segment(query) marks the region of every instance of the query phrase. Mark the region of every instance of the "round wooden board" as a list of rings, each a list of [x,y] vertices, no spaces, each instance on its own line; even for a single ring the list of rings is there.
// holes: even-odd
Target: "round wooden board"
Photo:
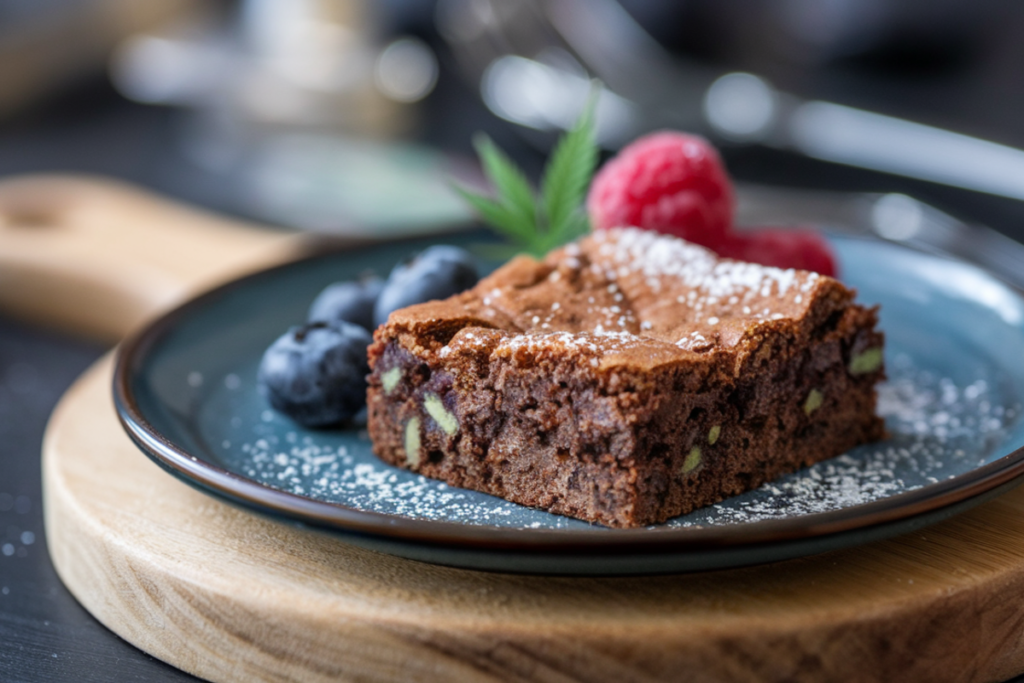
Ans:
[[[104,624],[142,649],[178,667],[214,681],[578,681],[747,680],[751,681],[844,680],[882,681],[1001,680],[1024,670],[1024,488],[924,531],[862,547],[765,566],[699,574],[636,578],[555,578],[484,573],[429,565],[354,547],[332,537],[254,516],[193,490],[153,465],[124,435],[110,401],[111,358],[104,358],[68,392],[53,416],[43,451],[48,538],[54,562],[70,591]]]
[[[117,421],[111,401],[111,360],[108,356],[76,383],[57,408],[48,427],[43,460],[48,545],[57,571],[82,604],[112,630],[156,657],[213,681],[601,681],[1002,680],[1024,670],[1024,488],[924,531],[870,545],[772,565],[711,573],[639,578],[551,578],[476,572],[423,564],[354,547],[328,536],[258,517],[199,493],[157,468],[130,442]],[[295,256],[305,248],[297,237],[264,231],[184,208],[116,183],[77,178],[41,177],[0,181],[0,307],[107,339],[119,337],[160,310],[225,278]]]

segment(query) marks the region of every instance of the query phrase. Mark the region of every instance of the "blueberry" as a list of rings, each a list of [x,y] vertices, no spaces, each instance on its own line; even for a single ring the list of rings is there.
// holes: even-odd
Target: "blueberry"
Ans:
[[[438,245],[429,248],[407,263],[400,264],[393,269],[377,300],[374,311],[374,324],[383,324],[394,310],[415,304],[433,300],[443,299],[466,290],[476,284],[479,278],[476,265],[471,255],[464,250],[453,246]]]
[[[374,307],[376,300],[385,285],[382,279],[374,277],[355,282],[339,282],[329,285],[316,298],[309,308],[308,321],[312,322],[317,321],[332,322],[340,320],[360,325],[368,330],[373,331]]]
[[[272,407],[304,426],[313,427],[329,426],[349,420],[359,412],[365,404],[366,376],[369,372],[366,349],[371,342],[370,334],[363,327],[340,320],[335,323],[316,322],[293,328],[274,342],[265,352],[259,368],[258,379],[260,389]]]

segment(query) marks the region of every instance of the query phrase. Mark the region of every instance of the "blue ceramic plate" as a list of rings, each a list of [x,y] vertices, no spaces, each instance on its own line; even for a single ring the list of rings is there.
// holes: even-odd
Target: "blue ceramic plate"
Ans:
[[[385,465],[374,457],[365,431],[306,431],[269,409],[256,391],[256,368],[264,348],[291,325],[301,322],[311,299],[329,282],[355,278],[370,269],[385,275],[395,263],[426,246],[427,242],[406,242],[324,255],[245,278],[186,303],[122,346],[113,387],[119,414],[127,431],[143,451],[171,473],[206,492],[271,516],[338,534],[345,541],[419,560],[489,570],[568,574],[630,574],[700,570],[778,560],[866,542],[933,523],[1016,485],[1024,470],[1024,423],[1019,419],[1024,386],[1024,302],[1017,293],[973,265],[874,240],[834,236],[844,280],[858,289],[860,302],[881,304],[889,379],[880,391],[880,407],[892,436],[711,507],[648,529],[609,530],[446,485]]]

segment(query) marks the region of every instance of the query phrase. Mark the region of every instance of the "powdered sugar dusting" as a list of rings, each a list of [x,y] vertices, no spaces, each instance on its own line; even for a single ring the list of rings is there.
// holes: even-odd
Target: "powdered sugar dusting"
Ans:
[[[625,316],[617,325],[657,336],[685,325],[711,327],[732,319],[743,319],[750,325],[787,318],[798,319],[816,299],[815,290],[824,280],[817,274],[719,258],[707,249],[671,236],[633,228],[600,231],[583,241],[582,247],[592,260],[589,269],[593,276],[606,281],[608,293],[614,294],[616,306],[592,305],[585,315],[610,318],[616,314],[610,309],[621,306]],[[601,320],[600,325],[607,328],[615,324]]]
[[[694,331],[676,342],[676,345],[684,349],[697,352],[706,350],[712,346],[713,342],[709,340],[698,331]]]
[[[886,363],[891,379],[881,386],[879,407],[893,436],[889,440],[857,449],[718,504],[670,521],[667,526],[680,527],[755,523],[762,520],[787,518],[847,508],[912,490],[971,470],[1002,453],[1009,429],[1017,422],[1020,408],[1007,400],[990,378],[958,382],[916,366],[908,355],[896,355]],[[200,393],[211,386],[224,415],[254,415],[253,421],[216,417],[207,428],[209,443],[220,445],[219,456],[228,468],[267,486],[357,509],[414,518],[516,528],[590,528],[586,523],[528,508],[476,492],[458,489],[383,463],[375,457],[364,430],[301,432],[277,413],[263,410],[262,400],[248,384],[232,390],[222,381],[212,381],[191,389]],[[518,339],[514,344],[577,343],[598,345],[626,340],[624,333],[605,337],[556,333]]]
[[[494,316],[497,308],[514,323],[515,333],[500,347],[500,351],[541,350],[559,347],[569,349],[592,346],[594,336],[602,338],[601,349],[612,353],[628,349],[644,337],[688,350],[718,346],[725,337],[733,343],[741,338],[721,331],[740,329],[733,321],[743,319],[746,328],[785,318],[799,319],[807,306],[793,301],[798,290],[811,293],[820,277],[812,273],[719,259],[713,252],[675,237],[632,228],[601,231],[563,249],[558,256],[548,260],[547,266],[553,269],[548,276],[529,286],[517,282],[494,287],[485,284],[480,300],[482,314]],[[692,330],[697,337],[682,339]],[[581,279],[586,282],[586,289],[579,289]],[[565,336],[565,332],[579,336],[575,339]],[[807,305],[816,298],[812,292]]]
[[[651,342],[629,332],[618,330],[606,330],[600,325],[592,332],[580,332],[576,333],[564,332],[533,332],[508,336],[499,343],[495,350],[496,355],[503,356],[524,352],[535,355],[549,351],[565,351],[586,356],[590,354],[603,354],[625,351]]]
[[[602,242],[598,252],[610,258],[629,272],[640,272],[647,278],[660,283],[665,278],[677,279],[686,286],[699,290],[704,297],[723,298],[749,296],[754,293],[762,297],[774,296],[784,297],[791,288],[798,287],[803,291],[809,291],[819,276],[793,270],[736,261],[720,260],[713,252],[674,237],[636,228],[621,228],[600,233],[593,238]]]
[[[899,355],[888,364],[888,372],[893,378],[879,387],[879,412],[885,419],[892,438],[880,443],[863,446],[848,453],[769,483],[756,490],[669,522],[669,526],[702,526],[750,523],[770,519],[780,519],[838,510],[867,503],[951,478],[988,461],[988,456],[1006,437],[1008,427],[1018,419],[1020,406],[1003,406],[987,381],[979,379],[965,385],[916,367],[909,356]]]
[[[514,515],[518,506],[503,501],[498,504],[482,505],[475,499],[479,494],[452,488],[441,482],[355,457],[346,447],[330,447],[319,444],[311,437],[297,438],[296,432],[289,432],[283,441],[276,437],[263,438],[243,446],[243,451],[250,457],[243,473],[270,486],[317,499],[342,502],[354,508],[422,519],[439,519],[479,524],[498,524]]]

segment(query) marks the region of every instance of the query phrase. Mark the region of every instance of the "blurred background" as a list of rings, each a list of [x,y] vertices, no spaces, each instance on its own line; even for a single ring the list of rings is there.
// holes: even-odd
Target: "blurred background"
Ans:
[[[647,130],[669,127],[702,133],[719,145],[732,176],[746,186],[876,194],[875,228],[897,238],[916,226],[914,197],[968,224],[985,224],[1020,242],[1024,237],[1024,3],[1003,0],[232,0],[0,0],[0,178],[38,172],[81,172],[116,177],[225,214],[295,230],[378,237],[457,228],[471,219],[449,189],[447,177],[479,180],[471,136],[485,130],[535,178],[558,131],[573,122],[594,78],[603,84],[598,106],[600,141],[607,153]],[[27,326],[0,315],[0,679],[13,681],[190,680],[124,643],[81,609],[54,574],[44,545],[38,455],[47,415],[64,389],[104,348]]]
[[[1024,6],[1007,0],[242,0],[0,0],[0,176],[35,171],[82,171],[118,176],[219,211],[288,227],[355,234],[442,229],[467,218],[445,183],[446,174],[473,178],[472,132],[484,129],[535,175],[556,132],[573,121],[593,77],[604,83],[599,111],[601,143],[610,151],[644,131],[668,126],[703,133],[722,148],[730,170],[738,180],[776,185],[910,194],[969,222],[982,222],[1023,240],[1024,158],[1024,123],[1019,113],[1024,102]],[[966,144],[974,139],[1008,146]]]

